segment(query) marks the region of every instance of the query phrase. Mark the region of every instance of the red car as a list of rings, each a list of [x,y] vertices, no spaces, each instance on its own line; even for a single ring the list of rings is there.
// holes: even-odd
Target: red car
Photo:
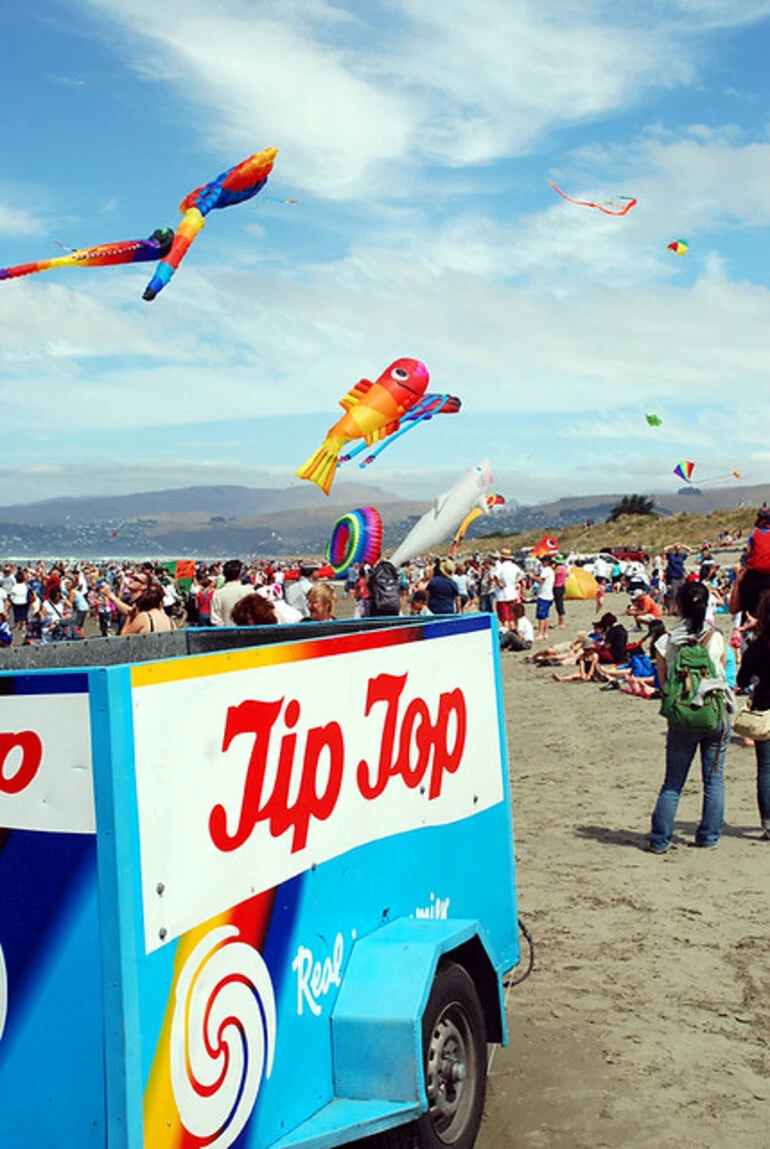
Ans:
[[[613,547],[602,549],[601,553],[609,555],[624,561],[636,561],[647,562],[650,557],[648,553],[638,548],[622,546]]]

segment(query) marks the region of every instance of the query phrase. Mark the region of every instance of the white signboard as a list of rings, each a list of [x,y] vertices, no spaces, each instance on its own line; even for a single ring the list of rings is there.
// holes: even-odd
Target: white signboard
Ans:
[[[503,791],[493,659],[488,630],[421,641],[379,646],[326,657],[302,659],[303,644],[297,644],[298,660],[201,676],[205,660],[194,660],[194,677],[153,683],[146,671],[137,671],[133,693],[135,746],[146,948],[148,952],[220,912],[311,867],[365,843],[421,827],[452,823],[500,803]]]
[[[95,822],[91,758],[89,701],[87,692],[0,696],[0,828],[56,832],[95,833]]]

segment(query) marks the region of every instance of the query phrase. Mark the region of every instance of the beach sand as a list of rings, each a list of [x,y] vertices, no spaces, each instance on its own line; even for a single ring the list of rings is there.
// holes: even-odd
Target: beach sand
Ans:
[[[551,671],[525,663],[523,654],[503,653],[503,662],[520,914],[535,940],[535,972],[508,996],[510,1045],[493,1052],[485,1119],[476,1149],[669,1149],[767,1149],[770,1144],[770,843],[759,840],[754,753],[734,741],[728,752],[726,771],[727,807],[724,834],[715,852],[690,848],[700,811],[700,769],[694,767],[681,801],[673,848],[663,857],[643,852],[651,811],[662,780],[665,726],[656,704],[586,684],[552,682]],[[568,628],[553,637],[571,637],[594,617],[594,603],[568,603]],[[604,606],[620,614],[628,599],[609,595]]]

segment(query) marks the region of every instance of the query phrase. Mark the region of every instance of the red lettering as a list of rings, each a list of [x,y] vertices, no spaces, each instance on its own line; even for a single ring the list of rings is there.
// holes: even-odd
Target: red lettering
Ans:
[[[214,845],[225,852],[237,849],[251,836],[258,821],[267,821],[271,836],[278,837],[293,828],[291,851],[295,852],[305,847],[311,819],[326,820],[334,811],[340,792],[344,768],[344,737],[339,723],[332,722],[308,732],[296,800],[291,802],[292,781],[298,735],[293,732],[301,713],[299,702],[292,700],[286,706],[284,722],[289,731],[281,739],[275,780],[269,794],[264,793],[270,739],[284,700],[273,703],[245,702],[228,710],[222,749],[226,751],[234,738],[242,733],[254,736],[237,829],[232,835],[227,832],[227,812],[221,803],[212,809],[209,819],[209,832]],[[328,776],[322,794],[318,792],[319,763],[325,753],[328,757]]]
[[[464,753],[467,730],[467,710],[463,691],[459,687],[449,692],[442,693],[440,697],[438,717],[435,729],[435,752],[429,792],[429,799],[437,798],[441,791],[443,772],[455,773],[459,767]],[[448,745],[448,726],[453,715],[456,725],[453,744],[451,752]]]
[[[407,679],[407,674],[396,676],[381,674],[368,682],[365,716],[369,715],[374,705],[379,702],[385,702],[387,706],[380,746],[380,750],[377,779],[373,784],[370,780],[368,763],[363,759],[359,762],[357,770],[357,781],[360,792],[364,798],[371,800],[383,793],[393,769],[393,756],[399,700]]]
[[[410,702],[405,712],[399,740],[399,752],[397,768],[409,788],[416,788],[422,780],[428,768],[434,743],[433,736],[433,728],[428,707],[424,700],[418,697]],[[417,759],[414,766],[410,763],[413,734],[417,752]]]
[[[260,807],[265,776],[270,736],[283,704],[282,698],[276,702],[245,701],[238,706],[228,708],[222,747],[223,753],[227,750],[234,739],[242,734],[254,734],[254,741],[247,771],[238,826],[234,834],[230,835],[227,829],[227,812],[221,803],[212,809],[209,819],[209,831],[212,841],[217,848],[225,852],[237,849],[250,837],[258,820],[265,815]]]
[[[399,727],[399,705],[408,675],[398,676],[383,674],[369,680],[365,716],[369,714],[376,703],[385,702],[386,706],[376,778],[372,781],[369,764],[364,758],[358,764],[357,781],[360,792],[365,799],[372,800],[383,794],[391,777],[399,775],[410,789],[418,788],[430,769],[428,796],[431,800],[440,797],[444,773],[456,773],[463,758],[467,731],[467,711],[463,691],[459,688],[440,694],[436,724],[432,723],[428,704],[420,697],[412,699],[407,706]],[[453,744],[449,747],[449,729],[454,719]],[[398,754],[394,759],[396,739],[398,743]]]
[[[0,733],[0,793],[17,794],[26,788],[35,777],[42,761],[43,747],[40,737],[32,731],[24,731],[14,734]],[[4,772],[4,766],[11,752],[17,748],[21,750],[21,762],[15,773],[9,777]]]
[[[340,794],[344,769],[344,739],[342,730],[338,722],[331,722],[320,728],[314,728],[309,731],[305,750],[299,795],[294,809],[295,819],[295,832],[292,852],[305,847],[310,819],[325,820],[332,814]],[[324,792],[319,795],[317,791],[318,764],[324,750],[328,753],[329,773]]]

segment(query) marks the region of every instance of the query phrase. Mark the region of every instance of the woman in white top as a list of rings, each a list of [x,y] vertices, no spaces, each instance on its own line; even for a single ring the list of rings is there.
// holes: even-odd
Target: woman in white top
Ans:
[[[714,849],[721,835],[724,810],[724,761],[730,737],[730,716],[726,713],[718,730],[706,733],[669,727],[666,744],[666,763],[665,778],[654,809],[648,847],[652,853],[663,854],[669,850],[680,795],[686,781],[696,750],[700,751],[703,786],[703,796],[701,820],[696,833],[695,846]],[[705,622],[709,595],[708,588],[701,582],[684,582],[680,589],[675,608],[682,621],[670,632],[661,636],[655,644],[656,666],[662,691],[682,646],[698,642],[707,650],[717,675],[724,683],[725,645],[723,635]]]
[[[14,628],[21,630],[26,625],[30,595],[30,590],[25,572],[17,571],[14,584],[8,593],[9,600],[13,608]]]

